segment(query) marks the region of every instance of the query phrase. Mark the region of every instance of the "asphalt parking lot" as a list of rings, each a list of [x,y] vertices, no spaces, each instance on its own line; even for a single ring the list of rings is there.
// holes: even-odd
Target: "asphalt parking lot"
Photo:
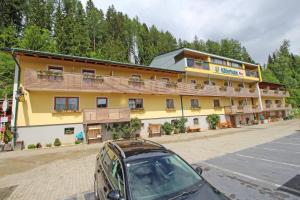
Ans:
[[[275,140],[271,142],[259,145],[240,151],[194,164],[203,167],[203,176],[211,183],[222,191],[232,199],[252,200],[255,199],[268,199],[272,200],[276,199],[280,200],[291,199],[300,199],[300,132]]]

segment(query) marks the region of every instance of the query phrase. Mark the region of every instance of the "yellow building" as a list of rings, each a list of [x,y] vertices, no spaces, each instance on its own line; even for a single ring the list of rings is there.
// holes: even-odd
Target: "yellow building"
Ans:
[[[106,130],[107,125],[116,122],[125,122],[134,117],[141,119],[143,124],[141,132],[141,137],[148,137],[148,124],[162,124],[166,121],[177,119],[183,116],[188,119],[187,126],[198,126],[203,130],[209,129],[205,118],[210,114],[220,114],[221,121],[236,126],[256,123],[259,119],[258,113],[263,113],[266,118],[274,116],[285,116],[290,107],[285,105],[285,97],[289,96],[288,92],[284,91],[279,86],[274,90],[275,85],[269,87],[266,82],[261,89],[259,84],[261,80],[260,67],[257,65],[223,57],[189,49],[183,48],[155,57],[149,66],[123,63],[111,61],[20,49],[4,49],[14,57],[16,62],[13,105],[12,126],[16,133],[17,140],[23,140],[26,145],[39,142],[43,144],[53,142],[55,138],[59,138],[64,143],[74,143],[76,133],[85,133],[90,130],[101,128],[101,139],[111,138],[111,134]],[[279,113],[270,114],[274,111],[284,111]]]

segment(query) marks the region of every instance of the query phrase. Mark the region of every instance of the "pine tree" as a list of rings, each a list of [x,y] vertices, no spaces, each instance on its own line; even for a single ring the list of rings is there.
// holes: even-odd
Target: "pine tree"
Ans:
[[[22,23],[24,12],[23,12],[25,8],[25,1],[23,0],[3,0],[1,1],[0,2],[0,14],[1,18],[0,23],[0,30],[7,27],[11,26],[15,29],[17,33],[20,33],[22,29],[23,24]]]
[[[93,1],[92,0],[88,0],[87,2],[86,9],[87,20],[86,18],[87,26],[87,28],[89,36],[90,42],[91,40],[90,49],[94,50],[93,51],[94,55],[95,55],[97,44],[99,44],[103,39],[103,34],[104,36],[103,29],[103,24],[104,16],[102,10],[98,10],[94,5]]]
[[[54,1],[55,0],[27,0],[26,11],[25,23],[27,27],[28,26],[35,25],[48,30],[51,31],[53,24]]]
[[[55,43],[53,39],[50,35],[50,33],[47,29],[41,28],[35,25],[31,25],[33,26],[27,26],[24,32],[24,35],[19,44],[21,48],[34,50],[45,51],[55,52],[56,48]]]

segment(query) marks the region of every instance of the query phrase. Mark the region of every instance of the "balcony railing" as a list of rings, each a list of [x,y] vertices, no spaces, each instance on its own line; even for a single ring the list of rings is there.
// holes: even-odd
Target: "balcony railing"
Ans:
[[[238,114],[255,113],[259,112],[258,106],[254,105],[247,105],[239,106],[233,105],[235,106],[225,106],[224,109],[225,110],[225,114],[231,114],[229,115]]]
[[[288,110],[292,109],[291,104],[266,104],[263,108],[264,111],[271,111],[284,110]]]
[[[278,90],[264,89],[260,89],[261,91],[261,96],[265,96],[276,97],[288,97],[290,96],[288,91],[284,90]]]
[[[209,85],[201,85],[201,86],[190,83],[178,82],[169,82],[154,80],[132,80],[131,78],[110,76],[95,76],[95,78],[87,78],[79,73],[71,73],[65,72],[57,77],[51,76],[38,76],[37,72],[33,70],[25,69],[24,86],[25,90],[48,91],[55,91],[90,92],[113,93],[124,93],[147,94],[193,95],[202,96],[216,96],[239,97],[258,97],[258,93],[256,89],[241,88],[238,90],[232,87],[228,87]]]
[[[125,122],[130,121],[130,109],[128,108],[97,108],[95,109],[83,109],[83,122],[84,124],[101,123],[106,123],[121,122]]]

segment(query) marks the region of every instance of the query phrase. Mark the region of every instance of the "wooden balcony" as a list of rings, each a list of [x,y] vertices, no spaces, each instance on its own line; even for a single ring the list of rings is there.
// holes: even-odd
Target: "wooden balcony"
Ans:
[[[233,105],[235,106],[226,106],[224,107],[225,113],[226,114],[230,115],[239,114],[255,113],[259,112],[258,106],[254,105],[249,105],[239,106]]]
[[[51,91],[90,92],[113,93],[122,93],[145,94],[159,94],[176,95],[215,96],[238,97],[254,97],[258,98],[258,92],[254,89],[242,88],[236,89],[232,87],[226,87],[225,90],[223,86],[203,85],[199,86],[191,83],[187,83],[179,82],[177,83],[154,80],[133,80],[133,78],[109,76],[104,76],[86,77],[79,73],[71,73],[65,72],[58,75],[39,75],[37,71],[25,69],[24,88],[29,91]]]
[[[276,97],[282,97],[280,98],[286,97],[290,97],[289,93],[288,91],[278,90],[263,89],[259,89],[261,90],[261,96]]]
[[[83,123],[86,124],[106,123],[122,122],[126,122],[130,121],[130,109],[128,108],[99,108],[95,109],[83,109]]]
[[[264,111],[271,111],[286,110],[290,110],[292,109],[291,104],[266,104],[263,108]]]

